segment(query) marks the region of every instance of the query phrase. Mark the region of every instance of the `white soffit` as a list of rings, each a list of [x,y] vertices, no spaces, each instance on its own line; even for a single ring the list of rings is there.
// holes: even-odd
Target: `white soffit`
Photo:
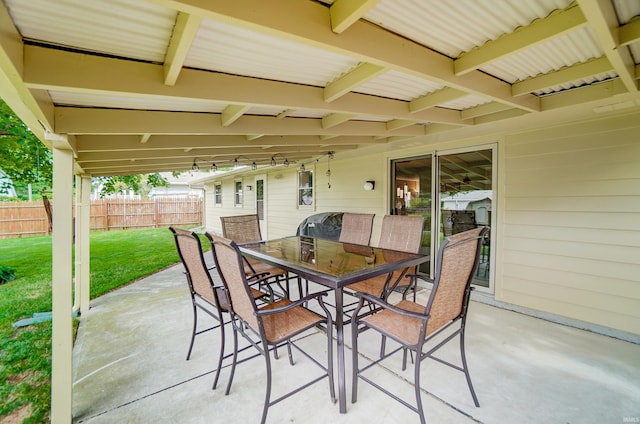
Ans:
[[[21,34],[25,39],[44,40],[63,46],[70,46],[102,53],[156,62],[163,62],[176,19],[176,11],[145,2],[125,0],[94,0],[90,1],[76,0],[3,0]]]
[[[409,101],[429,93],[442,89],[444,86],[438,83],[411,75],[392,70],[380,75],[358,86],[354,91],[359,93],[368,94],[401,100]]]
[[[285,39],[229,25],[225,23],[204,19],[185,61],[185,66],[195,68],[261,78],[323,87],[327,84],[356,66],[358,62],[352,58]]]
[[[150,96],[125,96],[67,92],[54,91],[50,91],[50,95],[53,103],[57,105],[94,107],[105,108],[121,108],[143,110],[176,111],[197,112],[221,113],[228,104],[205,100],[191,99],[181,99],[172,97]]]

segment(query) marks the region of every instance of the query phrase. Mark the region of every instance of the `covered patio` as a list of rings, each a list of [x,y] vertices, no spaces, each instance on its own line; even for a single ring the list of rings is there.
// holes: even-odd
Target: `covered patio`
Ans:
[[[184,362],[181,325],[190,325],[178,302],[187,301],[179,272],[173,295],[152,283],[164,273],[90,303],[89,201],[92,177],[200,169],[234,169],[221,189],[218,208],[214,181],[206,196],[205,226],[212,229],[220,219],[215,212],[255,213],[257,198],[240,195],[261,178],[269,184],[264,196],[269,239],[293,233],[298,222],[312,213],[342,211],[375,213],[379,217],[391,212],[394,187],[389,172],[393,160],[466,150],[490,153],[491,172],[472,162],[434,179],[433,190],[472,183],[494,191],[491,219],[492,262],[488,275],[492,300],[591,325],[626,340],[638,341],[640,324],[640,236],[640,149],[636,139],[640,126],[640,2],[629,0],[444,1],[440,0],[138,0],[116,1],[0,0],[0,96],[53,153],[53,324],[51,421],[55,424],[78,420],[115,421],[117,413],[139,413],[141,422],[172,415],[164,408],[184,408],[180,418],[208,421],[209,414],[194,413],[194,406],[213,408],[240,422],[237,414],[252,413],[234,400],[253,392],[236,384],[234,397],[207,390],[210,355],[200,349],[192,362]],[[427,381],[433,421],[476,420],[481,422],[564,421],[620,422],[640,416],[628,406],[638,403],[637,345],[555,325],[474,302],[468,348],[482,408],[470,408],[458,387],[443,387],[439,382],[457,383],[445,376]],[[315,416],[338,422],[373,420],[397,410],[364,395],[343,417],[330,405]],[[314,206],[296,207],[298,169],[315,166]],[[80,334],[74,348],[72,315],[81,312]],[[182,402],[168,402],[166,396],[180,392]],[[362,190],[364,182],[377,181],[376,190]],[[165,309],[150,305],[156,295]],[[295,414],[302,409],[288,408],[279,413]],[[142,297],[128,303],[139,287]],[[101,316],[113,307],[116,315]]]
[[[164,423],[259,422],[265,386],[264,360],[260,357],[239,366],[230,395],[223,395],[229,370],[223,370],[219,386],[214,392],[211,387],[217,357],[218,335],[210,333],[197,337],[192,359],[185,361],[191,326],[190,302],[181,264],[99,298],[83,316],[74,348],[74,383],[73,416],[76,423],[148,422]],[[471,373],[481,406],[474,406],[462,375],[430,360],[422,363],[423,399],[427,421],[431,423],[613,423],[636,422],[640,419],[640,346],[627,342],[495,307],[479,301],[472,301],[468,320],[467,353]],[[348,403],[348,412],[340,415],[337,405],[330,402],[325,379],[270,409],[267,422],[342,423],[383,423],[418,422],[417,415],[369,386],[361,384],[357,404]],[[400,372],[400,357],[375,372],[397,393],[410,399],[413,395],[411,370]],[[299,375],[313,371],[305,357],[293,355],[298,360],[293,370],[284,356],[276,362],[274,392],[282,391]],[[373,358],[379,350],[379,339],[371,334],[361,346],[364,357]],[[320,353],[324,347],[323,336],[310,335],[300,343]],[[445,352],[452,358],[458,358],[455,343]]]

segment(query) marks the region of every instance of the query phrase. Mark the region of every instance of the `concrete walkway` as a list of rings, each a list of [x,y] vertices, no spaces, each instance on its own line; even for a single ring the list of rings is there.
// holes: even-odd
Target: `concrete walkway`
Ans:
[[[230,396],[223,395],[229,369],[223,369],[218,390],[211,389],[217,354],[219,333],[213,332],[197,337],[191,360],[185,361],[192,322],[189,295],[180,264],[94,300],[90,311],[82,316],[74,350],[74,386],[73,407],[74,423],[256,423],[260,421],[265,384],[264,359],[258,358],[238,366]],[[462,374],[432,361],[425,361],[422,366],[423,401],[427,423],[553,423],[640,423],[640,345],[552,323],[472,301],[468,320],[467,352],[470,371],[481,407],[474,406]],[[348,413],[340,415],[337,405],[330,402],[326,379],[270,408],[267,423],[419,423],[416,414],[364,383],[359,384],[358,403],[350,403],[350,335],[346,333]],[[292,369],[284,355],[275,363],[273,393],[277,397],[295,378],[317,372],[308,359],[294,353],[297,363]],[[376,371],[396,393],[413,401],[412,370],[401,372],[399,358],[388,362]],[[372,332],[365,332],[361,339],[363,359],[375,357],[380,339]],[[324,358],[325,340],[323,333],[317,332],[299,342]],[[453,342],[444,357],[458,358],[457,344]]]

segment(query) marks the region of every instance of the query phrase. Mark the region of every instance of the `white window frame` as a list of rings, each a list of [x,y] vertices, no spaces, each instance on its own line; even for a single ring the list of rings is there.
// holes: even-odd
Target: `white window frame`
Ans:
[[[221,182],[219,183],[215,183],[214,186],[214,206],[217,207],[222,207],[222,198],[223,200],[222,188],[223,186]]]
[[[304,171],[298,170],[296,174],[296,204],[299,209],[315,209],[315,196],[316,192],[315,181],[315,168],[310,169],[305,169]],[[310,181],[303,185],[301,182],[301,175],[307,173],[311,176]],[[311,191],[311,195],[303,196],[304,192],[309,192],[307,191]]]
[[[243,182],[241,178],[240,180],[234,180],[234,204],[236,208],[241,208],[245,205],[244,204]]]

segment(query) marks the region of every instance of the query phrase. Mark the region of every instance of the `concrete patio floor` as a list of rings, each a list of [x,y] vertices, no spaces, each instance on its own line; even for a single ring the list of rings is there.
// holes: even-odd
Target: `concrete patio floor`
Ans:
[[[238,366],[230,395],[223,395],[229,369],[223,369],[218,389],[211,390],[220,334],[213,331],[197,337],[191,360],[185,361],[192,322],[190,302],[182,266],[177,265],[94,300],[90,311],[83,314],[74,348],[74,384],[73,407],[74,423],[257,423],[260,419],[266,379],[263,358],[257,358]],[[423,401],[427,423],[613,423],[640,422],[640,345],[549,322],[473,301],[470,306],[466,347],[471,375],[480,403],[480,409],[474,406],[462,374],[428,359],[422,366]],[[358,403],[350,403],[351,341],[347,330],[347,414],[340,414],[337,405],[330,402],[326,379],[270,408],[267,423],[418,423],[418,415],[364,383],[359,383]],[[319,371],[308,359],[294,352],[296,363],[292,368],[283,352],[274,367],[273,396],[280,394],[296,379]],[[402,373],[399,358],[374,371],[397,394],[413,401],[412,368]],[[372,331],[361,335],[362,361],[375,357],[379,347],[379,338]],[[326,347],[324,334],[319,332],[303,338],[300,343],[324,359]],[[459,359],[455,341],[441,356]]]

